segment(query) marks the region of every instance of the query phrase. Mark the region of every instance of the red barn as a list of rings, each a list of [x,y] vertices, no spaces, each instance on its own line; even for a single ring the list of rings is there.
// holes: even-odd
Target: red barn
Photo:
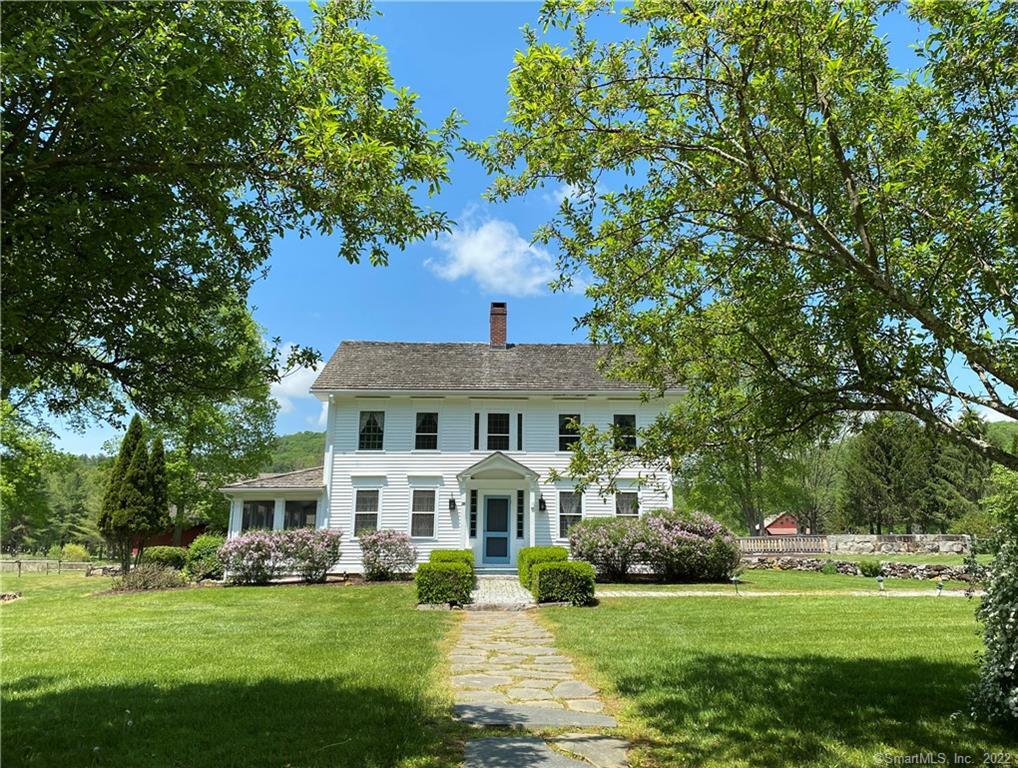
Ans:
[[[793,515],[786,513],[766,517],[764,521],[764,535],[784,536],[791,535],[798,535],[799,529],[797,518]]]

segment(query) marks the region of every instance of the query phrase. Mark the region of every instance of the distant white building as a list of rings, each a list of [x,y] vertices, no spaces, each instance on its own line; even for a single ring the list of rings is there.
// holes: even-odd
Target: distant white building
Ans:
[[[345,544],[336,571],[361,571],[360,548],[354,543],[359,533],[382,528],[409,532],[423,562],[432,549],[473,549],[479,570],[515,569],[517,552],[524,546],[566,544],[570,525],[585,517],[640,514],[644,510],[671,506],[671,478],[635,466],[621,474],[616,495],[603,498],[596,487],[578,494],[571,482],[549,480],[550,469],[565,473],[576,437],[575,423],[619,427],[629,441],[678,395],[672,393],[652,403],[642,403],[638,386],[605,378],[597,368],[598,350],[586,344],[506,344],[506,304],[490,305],[490,343],[404,343],[343,341],[310,390],[328,405],[324,467],[249,479],[223,489],[231,499],[230,537],[253,528],[279,529],[310,525],[343,530]]]

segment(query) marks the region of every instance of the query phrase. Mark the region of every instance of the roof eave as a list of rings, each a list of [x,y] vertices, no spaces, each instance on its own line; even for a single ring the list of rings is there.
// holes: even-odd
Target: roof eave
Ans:
[[[610,397],[625,396],[640,398],[647,390],[636,388],[564,390],[560,389],[477,389],[469,388],[447,389],[374,388],[312,387],[309,392],[319,400],[326,401],[332,396],[340,395],[367,396],[463,396],[510,397],[533,396],[564,397]],[[667,389],[660,397],[671,398],[678,397],[685,393],[684,389]],[[660,396],[654,395],[652,400]]]

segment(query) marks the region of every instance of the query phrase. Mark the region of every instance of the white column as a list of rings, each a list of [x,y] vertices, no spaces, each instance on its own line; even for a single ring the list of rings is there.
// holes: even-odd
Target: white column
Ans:
[[[535,546],[536,538],[536,523],[537,519],[540,493],[539,488],[536,483],[532,483],[530,489],[529,542],[529,546]]]
[[[242,508],[243,502],[234,496],[230,501],[230,523],[228,529],[228,534],[227,538],[232,538],[236,536],[241,532],[242,520]]]
[[[285,500],[282,498],[275,498],[274,503],[273,530],[282,530],[284,522]]]

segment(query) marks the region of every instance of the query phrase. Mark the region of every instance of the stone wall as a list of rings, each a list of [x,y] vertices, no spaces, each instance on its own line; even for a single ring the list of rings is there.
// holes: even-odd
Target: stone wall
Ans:
[[[899,534],[877,535],[855,534],[827,535],[828,549],[831,554],[904,554],[908,553],[933,554],[963,554],[969,552],[971,538],[967,535],[929,534]]]

